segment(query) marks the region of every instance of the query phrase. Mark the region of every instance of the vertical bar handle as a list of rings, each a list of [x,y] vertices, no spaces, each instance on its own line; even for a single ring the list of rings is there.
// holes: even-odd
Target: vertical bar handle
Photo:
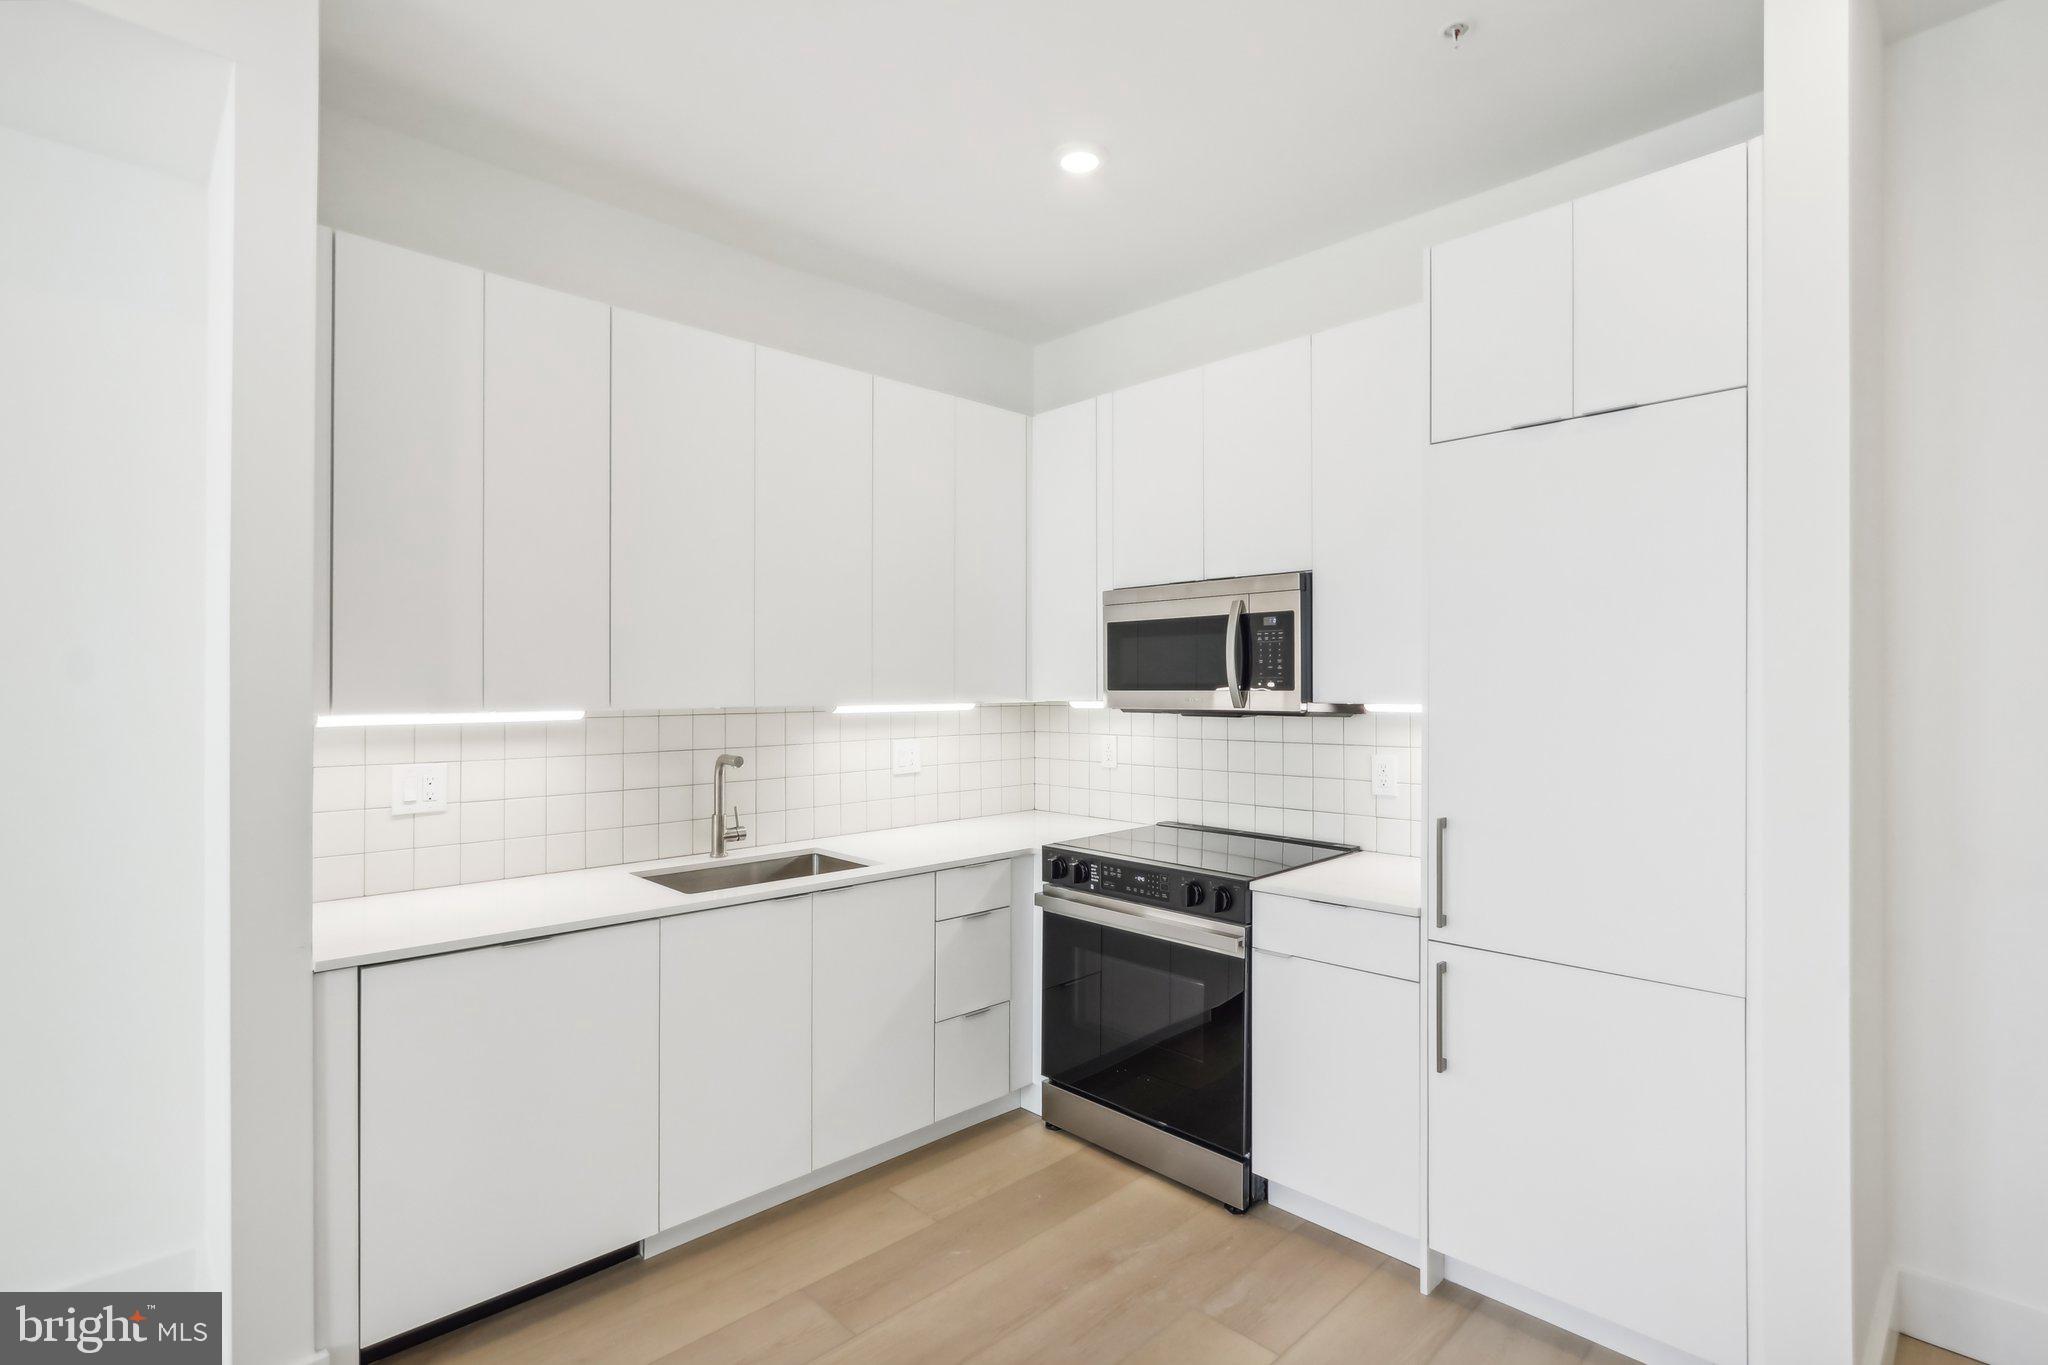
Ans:
[[[1440,1074],[1447,1071],[1448,1065],[1444,1042],[1444,1030],[1445,1012],[1444,995],[1448,963],[1440,960],[1436,965],[1436,998],[1435,1007],[1436,1041],[1435,1071]]]
[[[1226,621],[1225,657],[1225,675],[1233,709],[1243,709],[1246,698],[1246,689],[1243,683],[1240,666],[1242,622],[1246,607],[1243,600],[1232,602]]]
[[[1445,876],[1445,835],[1448,822],[1447,817],[1439,816],[1435,822],[1435,857],[1436,871],[1435,924],[1439,929],[1447,926],[1444,892]]]

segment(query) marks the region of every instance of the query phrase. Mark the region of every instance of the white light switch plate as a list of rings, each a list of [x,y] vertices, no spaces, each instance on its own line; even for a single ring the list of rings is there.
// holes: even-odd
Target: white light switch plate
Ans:
[[[406,815],[443,811],[448,808],[448,763],[425,763],[396,765],[391,770],[391,814]]]
[[[894,740],[892,752],[892,774],[897,775],[913,775],[920,772],[922,766],[920,742],[915,738]]]
[[[1393,797],[1399,795],[1399,785],[1404,776],[1405,762],[1397,755],[1390,753],[1375,753],[1372,763],[1372,792],[1375,797]]]
[[[1100,766],[1105,769],[1114,769],[1117,765],[1117,752],[1116,737],[1112,735],[1099,736],[1098,746]]]

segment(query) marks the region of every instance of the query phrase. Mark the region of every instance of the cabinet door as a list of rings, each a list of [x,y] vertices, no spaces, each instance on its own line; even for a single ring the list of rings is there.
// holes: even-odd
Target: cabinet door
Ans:
[[[1432,439],[1437,442],[1561,419],[1572,415],[1572,205],[1566,204],[1435,247],[1430,255]]]
[[[485,285],[484,702],[488,709],[605,708],[610,704],[610,318],[606,305],[491,275]]]
[[[1428,446],[1427,316],[1424,307],[1416,305],[1318,334],[1313,339],[1313,580],[1315,701],[1417,704],[1423,700],[1422,555],[1423,463]]]
[[[1737,998],[1439,944],[1425,967],[1433,982],[1442,961],[1443,1071],[1430,1073],[1430,1235],[1435,1250],[1711,1362],[1741,1362],[1745,1348],[1744,1011]]]
[[[1097,656],[1100,610],[1097,552],[1096,440],[1097,400],[1089,400],[1035,416],[1031,422],[1029,494],[1029,601],[1030,697],[1036,701],[1093,700],[1101,695],[1102,681]]]
[[[1744,980],[1745,564],[1746,398],[1739,390],[1431,449],[1428,459],[1429,797],[1432,816],[1444,818],[1440,939],[1740,995]]]
[[[874,547],[873,697],[884,702],[921,702],[954,697],[955,572],[955,400],[946,395],[881,378],[874,379],[874,463],[872,505]]]
[[[1120,587],[1200,579],[1204,571],[1204,531],[1202,373],[1196,370],[1152,381],[1118,392],[1112,398],[1117,456],[1113,468],[1113,586]]]
[[[813,897],[812,1094],[812,1166],[823,1167],[930,1124],[933,1116],[934,878],[923,876],[866,884]]]
[[[670,917],[660,922],[661,984],[661,1227],[672,1227],[803,1176],[811,1170],[811,898],[797,898]]]
[[[1027,421],[1022,415],[967,400],[957,400],[956,504],[954,517],[955,639],[956,662],[953,697],[985,702],[1014,701],[1026,696],[1026,469]]]
[[[749,706],[755,697],[755,348],[749,344],[623,310],[614,310],[612,378],[612,654],[614,706],[624,709]]]
[[[1746,146],[1737,146],[1583,198],[1574,204],[1575,411],[1589,413],[1737,387],[1747,382],[1748,171]]]
[[[761,347],[756,354],[756,701],[765,706],[823,706],[868,700],[872,694],[872,380],[867,374]]]
[[[483,274],[476,270],[342,233],[336,237],[333,358],[333,709],[340,713],[476,710],[483,704]]]
[[[1205,366],[1202,382],[1202,433],[1204,469],[1204,577],[1223,577],[1301,571],[1311,560],[1311,344],[1305,337]]]
[[[1009,999],[1011,988],[1011,928],[1007,907],[939,920],[935,929],[936,974],[934,1019],[947,1019]]]
[[[360,1232],[362,1341],[369,1345],[647,1237],[657,1230],[658,930],[651,921],[368,968],[360,972]]]
[[[1255,949],[1253,961],[1253,1164],[1257,1174],[1387,1228],[1413,1237],[1419,1226],[1421,1052],[1415,983]]]

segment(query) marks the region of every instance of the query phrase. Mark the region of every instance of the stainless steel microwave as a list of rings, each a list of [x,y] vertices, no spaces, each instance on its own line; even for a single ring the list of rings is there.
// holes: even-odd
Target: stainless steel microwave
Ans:
[[[1105,695],[1107,706],[1130,711],[1242,714],[1356,713],[1358,706],[1318,703],[1313,688],[1311,576],[1305,572],[1135,587],[1108,591],[1103,596]]]

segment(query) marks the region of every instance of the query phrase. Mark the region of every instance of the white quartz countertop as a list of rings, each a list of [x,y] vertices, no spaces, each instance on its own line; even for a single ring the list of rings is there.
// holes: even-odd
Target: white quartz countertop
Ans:
[[[1042,812],[1025,812],[735,850],[729,860],[816,849],[863,863],[859,869],[712,892],[683,895],[633,874],[637,871],[703,865],[707,857],[672,859],[318,903],[312,911],[313,970],[320,971],[392,961],[573,930],[790,896],[1035,852],[1041,844],[1127,828],[1128,822]]]
[[[1345,906],[1419,916],[1422,900],[1422,859],[1403,855],[1357,852],[1268,877],[1254,883],[1254,893],[1274,893]]]

